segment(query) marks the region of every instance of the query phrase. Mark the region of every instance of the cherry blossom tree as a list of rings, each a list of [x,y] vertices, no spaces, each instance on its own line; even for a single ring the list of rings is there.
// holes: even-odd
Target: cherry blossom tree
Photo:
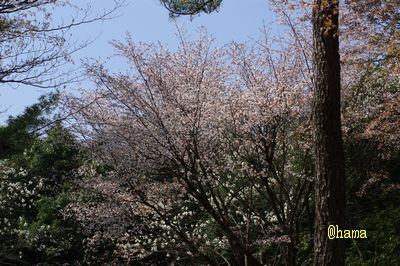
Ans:
[[[69,96],[68,105],[74,110],[81,110],[71,125],[87,142],[100,159],[112,167],[115,175],[131,194],[133,204],[141,204],[134,213],[149,218],[155,240],[145,240],[157,245],[145,248],[147,244],[140,242],[130,252],[138,258],[149,257],[152,253],[161,252],[180,259],[200,259],[207,263],[229,262],[255,265],[280,260],[295,266],[298,241],[298,228],[307,215],[312,187],[312,173],[309,132],[310,100],[310,81],[304,70],[304,57],[289,46],[279,51],[274,51],[268,38],[252,47],[234,42],[221,49],[213,48],[211,38],[202,32],[199,40],[189,41],[183,38],[177,52],[171,52],[161,45],[135,44],[129,37],[125,44],[118,42],[114,44],[118,52],[132,64],[128,74],[111,74],[102,65],[96,64],[89,67],[88,72],[97,84],[96,90],[83,90],[80,98]],[[265,250],[272,246],[282,254],[276,258],[268,257]],[[155,234],[166,230],[171,233]]]

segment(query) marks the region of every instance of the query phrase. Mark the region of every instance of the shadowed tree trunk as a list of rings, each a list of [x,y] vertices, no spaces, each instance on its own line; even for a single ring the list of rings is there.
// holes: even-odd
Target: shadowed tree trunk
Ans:
[[[340,115],[340,59],[339,55],[338,20],[339,5],[337,0],[314,0],[315,5],[313,11],[313,35],[314,47],[313,51],[314,73],[314,87],[313,110],[315,157],[316,161],[315,190],[316,209],[314,243],[314,265],[332,265],[337,266],[344,265],[345,242],[341,239],[329,240],[327,233],[328,225],[337,225],[342,229],[344,225],[345,199],[345,186],[344,163]]]

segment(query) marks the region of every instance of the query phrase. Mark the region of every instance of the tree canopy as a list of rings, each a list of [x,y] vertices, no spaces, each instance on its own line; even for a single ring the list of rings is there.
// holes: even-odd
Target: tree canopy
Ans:
[[[92,86],[82,86],[78,92],[47,93],[18,115],[10,116],[0,128],[0,265],[313,265],[400,265],[400,206],[400,149],[399,144],[400,63],[396,45],[398,19],[395,1],[345,1],[338,10],[338,1],[315,1],[314,9],[305,1],[271,1],[271,6],[286,33],[276,36],[264,28],[260,38],[246,43],[232,42],[218,46],[204,28],[193,39],[179,33],[179,46],[172,50],[161,43],[138,42],[129,36],[123,41],[112,41],[115,55],[128,63],[129,72],[113,72],[108,64],[96,61],[84,65],[86,79],[92,81]],[[38,87],[63,86],[50,70],[57,65],[53,47],[68,53],[69,39],[58,43],[48,43],[64,36],[64,28],[89,22],[86,17],[53,29],[48,8],[69,3],[57,1],[0,1],[0,72],[9,68],[12,74],[2,76],[2,84],[13,85],[12,77],[19,83]],[[172,16],[187,15],[193,16],[220,10],[223,1],[161,1]],[[327,227],[330,223],[344,229],[365,230],[367,238],[355,236],[351,239],[328,240]],[[38,42],[47,43],[38,54],[30,45]],[[29,69],[14,67],[25,62],[34,62]],[[29,61],[38,57],[44,61]]]

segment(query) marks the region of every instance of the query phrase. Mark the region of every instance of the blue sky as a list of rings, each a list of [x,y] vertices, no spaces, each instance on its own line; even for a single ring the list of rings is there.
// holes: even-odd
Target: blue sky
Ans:
[[[128,31],[136,42],[160,42],[173,49],[177,46],[178,42],[175,36],[176,30],[175,23],[169,18],[168,13],[161,5],[158,0],[127,0],[128,5],[117,12],[118,17],[107,21],[93,23],[79,27],[72,31],[74,40],[87,40],[99,36],[92,44],[74,55],[75,61],[78,65],[82,58],[92,58],[104,61],[113,54],[113,49],[110,44],[110,40],[123,40]],[[206,27],[209,33],[216,38],[215,45],[221,45],[233,40],[240,42],[247,41],[260,35],[260,29],[264,23],[268,24],[272,22],[274,14],[269,10],[267,0],[224,0],[219,12],[208,15],[201,15],[191,20],[187,16],[177,19],[178,25],[183,25],[189,35],[195,38],[197,29],[201,26]],[[0,90],[0,109],[8,108],[7,114],[0,117],[0,123],[4,122],[8,115],[14,115],[20,113],[24,107],[36,102],[37,98],[49,90],[43,89],[37,89],[29,87],[10,88],[4,85]],[[81,0],[75,2],[80,6],[92,1],[93,12],[100,13],[105,9],[109,8],[112,1],[94,1]],[[111,61],[107,64],[114,70],[123,70],[120,63]],[[58,17],[64,17],[68,18],[68,14],[59,12]],[[78,84],[69,84],[68,89],[73,90]],[[83,86],[91,86],[88,82]]]

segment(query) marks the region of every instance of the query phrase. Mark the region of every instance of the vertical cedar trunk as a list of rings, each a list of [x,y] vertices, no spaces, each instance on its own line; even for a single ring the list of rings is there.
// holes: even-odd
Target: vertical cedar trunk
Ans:
[[[341,239],[329,240],[327,236],[327,229],[330,224],[338,225],[340,229],[344,227],[345,199],[345,186],[344,163],[340,115],[340,63],[339,52],[338,23],[339,0],[314,0],[313,19],[313,39],[314,87],[313,110],[315,156],[316,162],[315,188],[316,206],[314,244],[314,265],[328,265],[337,266],[344,265],[345,242]]]

